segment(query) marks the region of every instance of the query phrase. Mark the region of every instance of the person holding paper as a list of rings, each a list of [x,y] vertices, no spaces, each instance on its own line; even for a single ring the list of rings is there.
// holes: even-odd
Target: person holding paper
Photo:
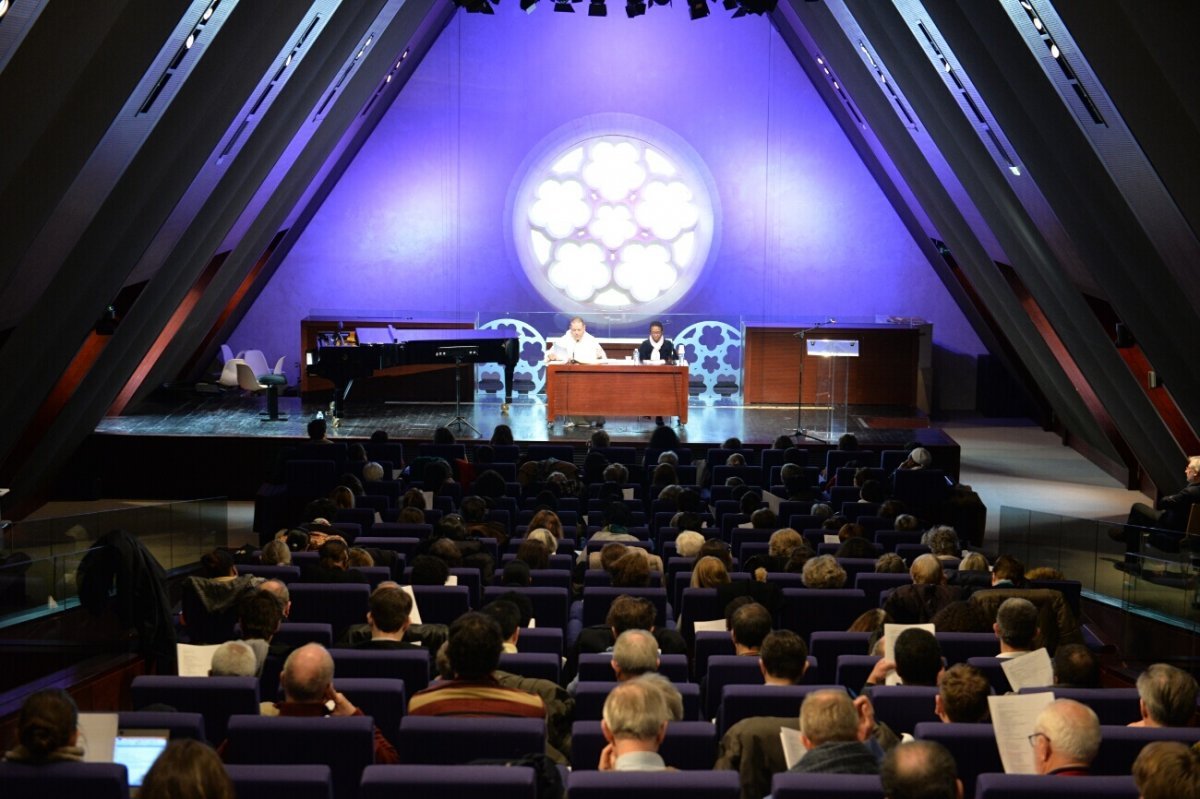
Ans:
[[[894,646],[894,661],[882,659],[876,663],[866,682],[867,687],[885,684],[889,672],[895,671],[903,685],[932,687],[937,685],[942,669],[942,657],[940,648],[934,635],[926,630],[915,628],[903,630],[897,637]]]
[[[1033,750],[1034,765],[1036,773],[1049,776],[1089,776],[1091,763],[1099,749],[1101,738],[1099,720],[1095,713],[1085,705],[1071,699],[1058,699],[1046,706],[1038,716],[1033,734],[1028,737]]]
[[[814,691],[805,697],[800,712],[800,736],[807,753],[790,769],[790,773],[811,773],[878,774],[879,762],[875,753],[864,743],[871,735],[875,726],[873,711],[869,700],[864,696],[853,702],[845,691],[840,688]]]

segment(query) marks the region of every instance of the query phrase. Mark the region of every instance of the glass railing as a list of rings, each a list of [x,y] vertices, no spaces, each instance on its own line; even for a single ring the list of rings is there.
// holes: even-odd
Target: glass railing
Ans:
[[[1000,511],[999,552],[1015,556],[1028,567],[1049,566],[1059,569],[1068,579],[1079,580],[1085,595],[1120,607],[1130,612],[1155,618],[1194,631],[1200,631],[1200,609],[1197,605],[1197,582],[1200,577],[1200,553],[1187,550],[1172,552],[1155,545],[1164,542],[1170,549],[1169,536],[1164,539],[1147,529],[1137,528],[1140,539],[1138,551],[1127,557],[1124,542],[1111,538],[1110,531],[1119,536],[1127,526],[1123,524],[1078,518],[1002,505]]]
[[[4,539],[3,562],[0,566],[0,626],[54,612],[77,603],[76,573],[80,563],[99,538],[114,530],[123,529],[135,535],[167,571],[197,563],[203,553],[228,542],[228,510],[225,498],[219,498],[138,506],[76,515],[24,521],[14,524]]]

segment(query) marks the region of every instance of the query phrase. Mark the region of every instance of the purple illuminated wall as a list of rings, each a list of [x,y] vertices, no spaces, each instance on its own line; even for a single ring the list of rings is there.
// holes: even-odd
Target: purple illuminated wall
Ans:
[[[484,320],[509,313],[553,310],[529,284],[506,237],[512,234],[505,206],[524,159],[539,141],[568,122],[593,114],[615,112],[643,116],[674,131],[698,152],[713,176],[722,209],[706,275],[670,312],[701,315],[737,326],[743,317],[844,318],[889,314],[924,317],[935,325],[937,403],[945,409],[973,406],[973,356],[985,351],[785,45],[765,19],[727,19],[722,15],[691,23],[684,7],[653,7],[645,17],[628,21],[618,5],[607,19],[551,13],[548,2],[528,17],[512,3],[503,3],[495,16],[457,14],[258,299],[231,340],[232,348],[261,347],[271,359],[286,353],[292,381],[299,355],[299,320],[316,309],[418,311],[429,316],[482,313]]]

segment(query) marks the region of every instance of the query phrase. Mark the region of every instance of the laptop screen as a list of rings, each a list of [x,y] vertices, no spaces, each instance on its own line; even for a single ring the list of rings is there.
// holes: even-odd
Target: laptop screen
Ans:
[[[129,787],[140,787],[147,772],[168,744],[168,739],[165,735],[161,736],[154,735],[152,731],[143,731],[143,734],[131,734],[131,731],[124,731],[114,739],[113,762],[127,766]]]

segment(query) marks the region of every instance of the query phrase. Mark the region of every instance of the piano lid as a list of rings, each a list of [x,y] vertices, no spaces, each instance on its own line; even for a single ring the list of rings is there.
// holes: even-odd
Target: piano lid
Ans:
[[[506,331],[453,328],[419,329],[372,328],[356,328],[357,338],[360,345],[378,345],[411,342],[430,342],[447,343],[455,341],[492,341],[513,339],[517,336]]]

